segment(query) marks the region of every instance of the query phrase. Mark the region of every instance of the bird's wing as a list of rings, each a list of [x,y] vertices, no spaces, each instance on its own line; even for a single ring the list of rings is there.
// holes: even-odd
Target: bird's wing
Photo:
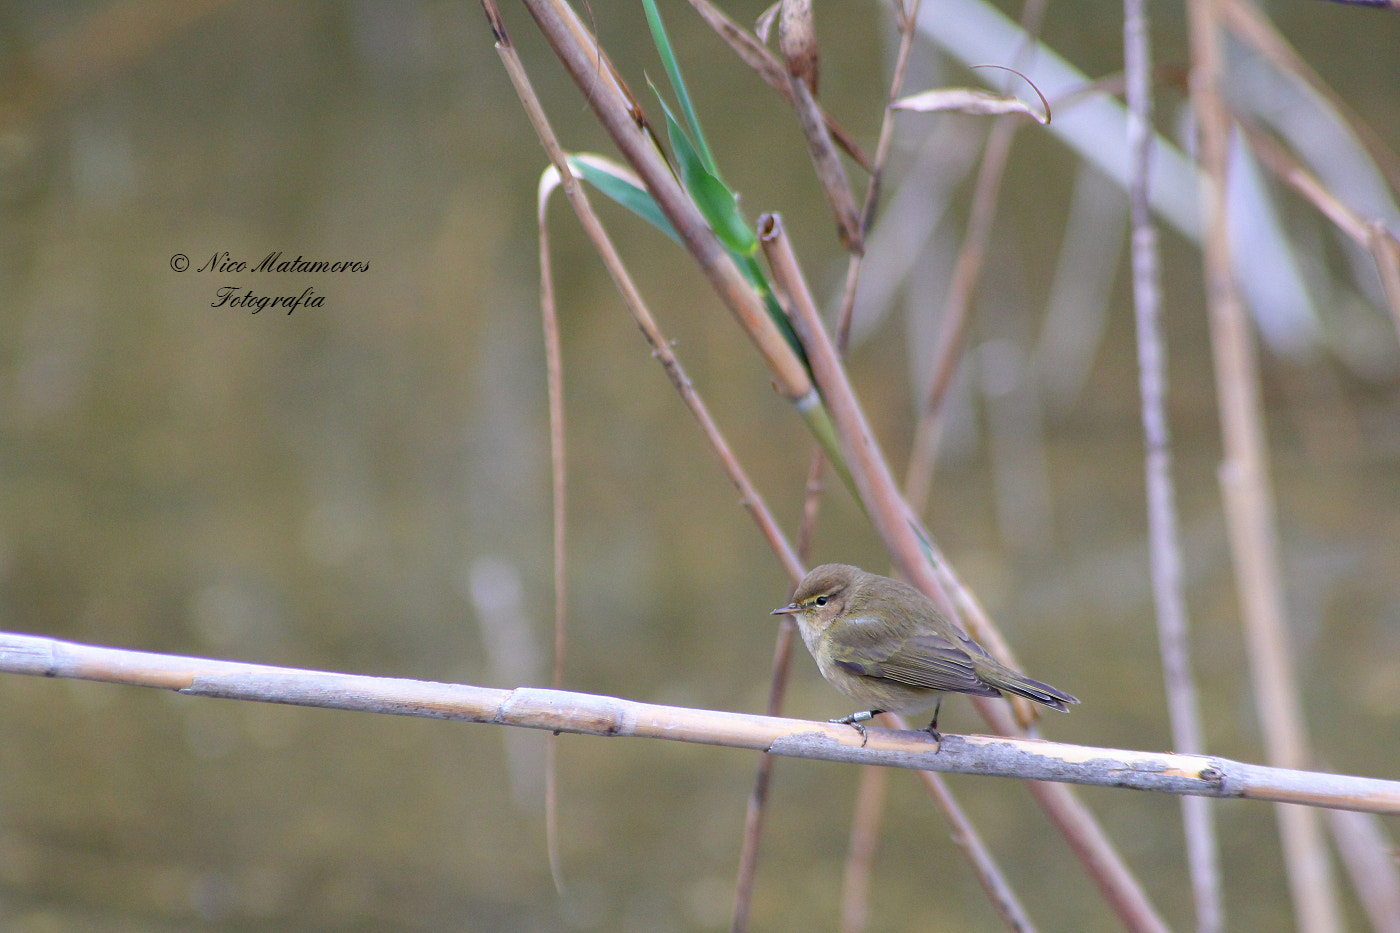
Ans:
[[[831,656],[838,666],[851,673],[893,681],[910,686],[939,691],[953,691],[985,696],[999,696],[996,689],[984,683],[976,676],[972,656],[960,645],[938,634],[922,634],[890,639],[888,631],[881,633],[878,626],[860,624],[858,620],[853,624],[843,626],[839,633],[829,633]]]

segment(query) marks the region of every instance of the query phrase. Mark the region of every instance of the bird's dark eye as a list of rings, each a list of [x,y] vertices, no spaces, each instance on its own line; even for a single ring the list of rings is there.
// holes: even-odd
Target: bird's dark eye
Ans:
[[[817,597],[814,601],[817,606],[825,606],[828,601],[828,597],[824,595]]]

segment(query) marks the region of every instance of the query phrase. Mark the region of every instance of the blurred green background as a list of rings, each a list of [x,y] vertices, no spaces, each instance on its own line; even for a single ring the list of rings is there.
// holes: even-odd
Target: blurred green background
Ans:
[[[0,18],[0,628],[104,645],[504,687],[548,684],[552,617],[548,441],[534,218],[542,152],[503,73],[479,7],[471,3],[132,3],[5,5]],[[726,928],[754,755],[715,748],[562,736],[558,755],[564,896],[555,894],[544,853],[541,733],[197,699],[149,690],[0,675],[0,924],[10,930],[698,930]],[[1037,349],[1077,163],[1038,128],[1019,132],[927,523],[1033,674],[1080,696],[1081,707],[1043,722],[1048,738],[1138,749],[1170,746],[1149,593],[1131,304],[1121,268],[1081,386],[1048,397],[1024,364]],[[570,466],[570,688],[665,703],[761,712],[784,580],[563,204],[551,212],[563,331]],[[1316,750],[1337,771],[1393,777],[1400,740],[1400,386],[1394,327],[1378,306],[1323,304],[1326,344],[1262,357],[1295,656]],[[1177,478],[1197,667],[1211,752],[1262,761],[1215,478],[1221,452],[1195,247],[1163,237]],[[614,237],[691,375],[779,518],[795,533],[811,442],[738,331],[679,249],[607,204]],[[816,287],[836,296],[845,268],[792,117],[679,2],[661,4],[725,174],[749,212],[782,211]],[[758,881],[754,929],[835,929],[856,770],[824,763],[778,762]],[[916,780],[892,775],[870,929],[996,931],[1000,926]],[[964,182],[922,276],[862,320],[852,377],[899,474],[968,197]],[[1043,929],[1111,930],[1117,923],[1023,789],[1011,782],[949,779]],[[1400,143],[1400,19],[1314,2],[1273,9],[1282,31],[1393,149]],[[822,5],[823,101],[873,151],[891,44],[883,6]],[[1170,923],[1192,927],[1176,799],[1082,790]],[[1271,808],[1232,802],[1218,807],[1228,910],[1235,929],[1286,929],[1290,921]],[[505,4],[516,43],[567,147],[612,152],[521,9]],[[1119,8],[1070,2],[1049,8],[1046,39],[1095,76],[1121,67]],[[590,21],[635,91],[661,74],[637,5],[593,2]],[[886,569],[881,548],[842,488],[830,485],[812,557]],[[217,252],[254,263],[278,249],[289,258],[368,261],[366,273],[227,275],[194,271]],[[286,313],[209,307],[225,284],[267,295],[316,290],[325,306]],[[818,719],[851,712],[797,656],[788,713]],[[1184,62],[1183,9],[1158,9],[1158,61]],[[940,118],[901,117],[895,179]],[[968,82],[921,45],[912,80]],[[980,731],[969,705],[954,699],[943,711],[946,730]],[[954,116],[963,146],[974,145],[987,124]],[[1179,112],[1180,94],[1163,92],[1164,126]],[[725,4],[751,24],[761,3]]]

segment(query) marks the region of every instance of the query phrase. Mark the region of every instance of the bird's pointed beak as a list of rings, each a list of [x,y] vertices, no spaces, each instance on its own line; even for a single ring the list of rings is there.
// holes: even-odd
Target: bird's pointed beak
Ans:
[[[800,611],[800,607],[795,603],[790,603],[789,605],[772,611],[770,615],[789,615],[794,614]]]

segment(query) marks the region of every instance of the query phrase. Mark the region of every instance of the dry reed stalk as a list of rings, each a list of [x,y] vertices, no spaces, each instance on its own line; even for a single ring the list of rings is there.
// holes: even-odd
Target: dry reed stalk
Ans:
[[[1125,0],[1124,35],[1128,125],[1127,142],[1132,162],[1130,196],[1133,290],[1137,337],[1144,445],[1151,576],[1173,748],[1186,753],[1205,753],[1205,744],[1196,684],[1191,665],[1189,627],[1182,581],[1179,525],[1171,469],[1172,456],[1166,397],[1166,347],[1161,328],[1162,289],[1156,231],[1150,207],[1149,180],[1153,137],[1149,27],[1145,0]],[[1214,815],[1210,802],[1199,798],[1182,798],[1183,827],[1198,933],[1219,933],[1224,927],[1224,902]]]
[[[538,207],[537,223],[539,239],[542,327],[544,335],[550,432],[554,587],[554,637],[551,685],[554,689],[563,689],[567,646],[566,443],[562,359],[551,255],[545,218],[548,197],[540,197]],[[561,858],[558,845],[557,735],[550,735],[545,742],[545,816],[547,851],[551,874],[556,890],[562,894],[564,888]],[[518,61],[507,68],[518,69]]]
[[[1021,125],[1022,117],[1010,115],[997,118],[992,124],[976,177],[967,231],[958,252],[943,309],[937,353],[915,427],[904,487],[908,502],[915,515],[923,515],[929,497],[940,437],[946,397],[964,356],[974,294],[982,272],[999,201],[1000,190],[1016,129]],[[1046,5],[1045,0],[1029,0],[1022,11],[1021,25],[1026,41],[1018,53],[1022,58],[1031,53],[1031,40],[1038,32]],[[910,18],[917,25],[917,7]]]
[[[881,123],[873,165],[870,170],[864,202],[860,212],[862,243],[869,232],[879,204],[885,166],[894,137],[894,103],[901,97],[909,60],[917,33],[916,26],[918,11],[921,0],[911,0],[910,7],[906,10],[902,2],[896,2],[895,7],[900,37]],[[849,343],[857,286],[863,266],[864,250],[850,254],[843,293],[834,329],[836,349],[843,360]]]
[[[1394,188],[1400,188],[1400,159],[1333,89],[1299,56],[1259,7],[1243,0],[1229,0],[1220,5],[1221,22],[1236,37],[1264,56],[1280,70],[1294,75],[1327,103],[1357,135],[1368,155]]]
[[[1255,695],[1269,762],[1282,767],[1301,767],[1310,757],[1285,620],[1263,421],[1260,410],[1257,361],[1246,311],[1235,282],[1228,234],[1227,173],[1232,126],[1222,95],[1225,72],[1220,31],[1220,0],[1193,0],[1188,5],[1192,62],[1190,87],[1200,135],[1199,154],[1202,175],[1203,251],[1208,307],[1225,457],[1219,471]],[[1280,804],[1277,810],[1284,857],[1298,925],[1303,933],[1338,933],[1343,927],[1328,854],[1318,815],[1305,809]]]
[[[1312,173],[1270,135],[1242,120],[1239,124],[1248,137],[1251,149],[1263,165],[1310,203],[1339,230],[1368,251],[1375,260],[1392,321],[1400,335],[1400,241],[1379,219],[1360,216],[1340,198],[1335,195]]]
[[[975,827],[957,802],[941,775],[923,769],[918,774],[948,822],[952,838],[972,865],[976,877],[1004,925],[1014,933],[1035,933],[1036,928],[996,861],[984,844]],[[899,715],[886,714],[897,729],[908,729],[907,725]],[[885,778],[881,769],[866,769],[879,773],[882,785]]]
[[[1005,168],[1010,156],[1012,138],[1021,120],[1017,117],[1005,116],[994,121],[978,170],[968,228],[958,252],[942,314],[936,356],[929,382],[921,403],[904,484],[911,508],[922,515],[929,497],[946,397],[964,356],[973,298],[985,261]]]
[[[762,755],[759,761],[746,810],[739,855],[734,900],[731,913],[731,930],[735,933],[743,933],[748,927],[757,875],[759,846],[775,762],[774,756]],[[779,627],[770,674],[770,684],[765,713],[771,716],[779,715],[784,699],[795,637],[796,625],[790,617],[783,617]]]
[[[888,773],[883,769],[865,766],[861,771],[856,793],[847,853],[843,870],[842,887],[840,900],[842,933],[862,933],[867,928],[870,914],[870,894],[874,871],[874,861],[879,839],[885,798],[888,785]]]
[[[1373,814],[1332,809],[1324,812],[1343,862],[1347,867],[1355,885],[1358,898],[1371,923],[1374,933],[1400,933],[1400,867],[1397,863],[1395,848],[1381,819]]]

